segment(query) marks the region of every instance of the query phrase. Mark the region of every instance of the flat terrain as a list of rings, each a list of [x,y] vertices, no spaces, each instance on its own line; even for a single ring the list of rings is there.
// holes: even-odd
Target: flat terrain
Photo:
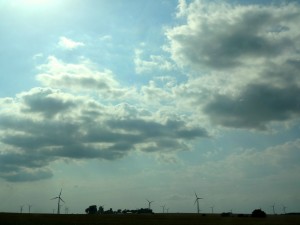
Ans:
[[[300,215],[280,215],[268,216],[264,218],[239,217],[235,215],[231,217],[222,217],[219,215],[208,215],[204,216],[197,214],[181,214],[177,213],[161,214],[155,214],[151,215],[147,214],[114,215],[94,215],[72,214],[67,215],[45,214],[38,214],[0,213],[0,224],[3,225],[56,225],[126,225],[199,225],[270,225],[300,225]]]

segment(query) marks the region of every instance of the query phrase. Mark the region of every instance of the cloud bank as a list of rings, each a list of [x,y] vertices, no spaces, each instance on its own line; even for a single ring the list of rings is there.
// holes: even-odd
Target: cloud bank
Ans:
[[[55,161],[67,159],[76,160],[92,159],[107,160],[115,160],[126,156],[131,152],[143,152],[167,154],[190,149],[190,142],[202,138],[208,138],[208,130],[198,125],[193,125],[188,119],[182,118],[174,113],[160,113],[144,107],[140,104],[130,104],[122,101],[130,90],[121,87],[110,72],[99,72],[85,63],[75,65],[64,63],[52,57],[47,63],[38,68],[44,72],[36,76],[45,86],[35,88],[19,94],[14,98],[1,99],[0,121],[1,141],[2,147],[0,154],[1,170],[0,176],[9,181],[30,181],[49,178],[53,175],[50,164]],[[112,101],[102,100],[103,96],[110,98],[117,89],[119,96]]]
[[[179,66],[190,69],[189,81],[176,90],[181,97],[186,98],[185,102],[197,107],[200,113],[206,115],[213,124],[226,127],[263,130],[268,128],[273,122],[291,121],[299,118],[299,111],[300,107],[298,98],[300,87],[299,65],[300,33],[297,25],[300,20],[300,7],[298,3],[275,5],[235,5],[224,2],[220,4],[207,1],[195,1],[189,4],[184,1],[180,1],[177,16],[185,18],[186,22],[181,25],[167,29],[166,36],[169,41],[167,48],[172,58]]]
[[[166,55],[150,55],[147,60],[143,59],[143,51],[135,48],[132,61],[137,74],[154,72],[163,73],[150,79],[147,84],[129,87],[116,78],[121,75],[107,69],[99,69],[95,63],[84,57],[76,63],[67,62],[53,55],[48,57],[47,61],[38,66],[37,80],[42,85],[18,94],[14,97],[0,99],[0,177],[10,182],[39,180],[52,177],[51,163],[61,160],[85,160],[89,159],[116,160],[125,157],[132,152],[145,152],[151,154],[166,154],[193,149],[193,143],[204,138],[209,138],[215,129],[221,130],[225,127],[233,129],[267,130],[275,123],[297,123],[300,115],[300,75],[300,32],[298,28],[300,19],[300,6],[296,3],[281,5],[234,5],[225,2],[218,4],[207,1],[194,1],[189,4],[180,0],[176,17],[184,22],[165,29],[166,42],[163,47],[171,57],[167,60]],[[59,43],[59,47],[69,50],[84,46],[84,43],[61,37]],[[164,76],[164,71],[168,72],[168,76]],[[173,78],[169,74],[174,72]]]

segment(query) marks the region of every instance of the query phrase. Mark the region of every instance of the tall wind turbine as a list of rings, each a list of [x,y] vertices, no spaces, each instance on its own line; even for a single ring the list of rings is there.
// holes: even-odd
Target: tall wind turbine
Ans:
[[[28,213],[30,214],[31,209],[32,205],[29,205],[28,203]]]
[[[21,205],[20,208],[20,213],[24,212],[23,211],[23,209],[24,205]]]
[[[166,205],[163,205],[161,206],[163,210],[163,213],[165,213],[165,209]]]
[[[286,214],[286,209],[287,207],[283,205],[282,210],[283,208],[283,213]]]
[[[64,202],[62,198],[61,199],[62,188],[58,196],[51,199],[51,200],[58,199],[57,214],[60,214],[60,201]]]
[[[197,212],[200,213],[199,202],[200,199],[204,199],[199,197],[198,197],[196,193],[195,192],[195,196],[196,198],[194,204],[194,206],[197,202]]]
[[[271,206],[273,210],[273,214],[275,214],[275,203],[272,205]]]
[[[155,202],[154,201],[150,201],[147,199],[146,199],[148,203],[148,208],[151,209],[151,203]]]

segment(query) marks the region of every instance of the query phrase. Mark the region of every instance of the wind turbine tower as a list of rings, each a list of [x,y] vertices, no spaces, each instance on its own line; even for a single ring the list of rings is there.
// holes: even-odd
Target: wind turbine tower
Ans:
[[[61,198],[62,188],[58,196],[51,199],[51,200],[58,199],[57,214],[60,214],[60,208],[61,204],[60,206],[60,201],[64,202],[65,201]]]
[[[286,209],[287,207],[283,205],[283,209],[282,207],[283,211],[283,213],[286,214]]]
[[[161,206],[163,210],[163,213],[165,213],[165,209],[166,205],[163,205]]]
[[[151,204],[155,201],[150,201],[147,199],[146,199],[148,203],[148,208],[151,209]]]
[[[214,206],[209,207],[211,208],[212,215],[214,212]]]
[[[28,203],[28,212],[30,215],[32,205],[29,205]]]
[[[198,197],[196,193],[195,192],[195,196],[196,198],[194,204],[194,206],[197,202],[197,213],[199,214],[200,213],[199,202],[200,199],[204,199],[199,197]]]
[[[270,207],[272,207],[274,216],[275,214],[275,203]]]
[[[23,209],[24,205],[21,205],[20,208],[20,213],[24,212],[23,211]]]

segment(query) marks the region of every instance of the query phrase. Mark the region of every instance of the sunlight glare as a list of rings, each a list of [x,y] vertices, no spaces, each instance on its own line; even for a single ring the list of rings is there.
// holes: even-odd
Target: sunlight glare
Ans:
[[[26,5],[27,5],[35,6],[48,4],[52,1],[50,0],[23,0],[23,4]]]
[[[51,6],[52,6],[58,1],[52,0],[14,0],[13,2],[12,0],[12,5],[16,6],[14,7],[31,8],[43,8]]]

